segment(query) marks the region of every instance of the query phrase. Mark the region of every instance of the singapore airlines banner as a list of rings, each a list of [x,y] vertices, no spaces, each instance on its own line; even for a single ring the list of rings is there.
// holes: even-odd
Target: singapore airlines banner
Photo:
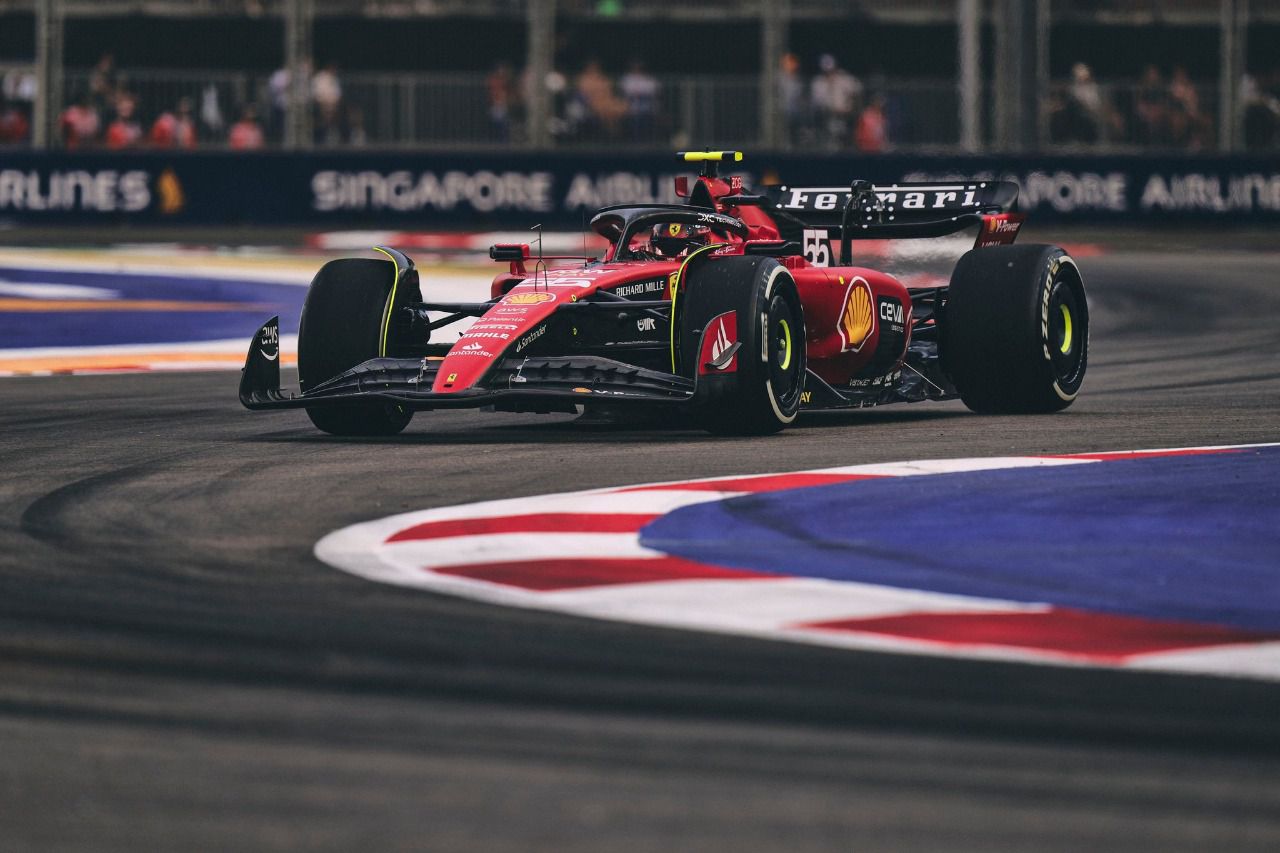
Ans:
[[[51,154],[0,152],[0,226],[48,223],[366,226],[434,229],[544,226],[577,229],[598,208],[613,204],[676,202],[672,178],[689,172],[672,157],[652,154],[600,155],[531,152],[471,154],[337,153]],[[876,182],[1002,179],[1015,181],[1021,188],[1019,207],[1039,220],[1089,223],[1163,221],[1242,223],[1280,221],[1280,158],[1029,156],[1016,157],[812,156],[749,152],[741,170],[749,187],[773,183],[840,185],[858,178]]]

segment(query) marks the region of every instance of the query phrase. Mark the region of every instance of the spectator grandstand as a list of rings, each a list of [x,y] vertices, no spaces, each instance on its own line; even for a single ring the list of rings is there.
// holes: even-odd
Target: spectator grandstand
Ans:
[[[1031,143],[1010,136],[1000,114],[1006,105],[1003,15],[1011,0],[860,2],[816,0],[741,5],[718,0],[676,8],[649,0],[605,3],[585,0],[438,0],[429,4],[389,0],[0,0],[0,145],[82,149],[301,148],[477,146],[666,148],[693,144],[859,151],[992,149],[1204,151],[1276,149],[1280,116],[1280,59],[1272,47],[1280,33],[1280,1],[1254,0],[1226,23],[1227,0],[1051,3],[1042,27],[1049,51],[1032,62],[1038,95]],[[203,49],[203,39],[237,43],[232,66]],[[973,57],[964,48],[965,14],[978,31]],[[978,65],[973,90],[965,91],[964,61]],[[40,111],[40,82],[55,88]]]

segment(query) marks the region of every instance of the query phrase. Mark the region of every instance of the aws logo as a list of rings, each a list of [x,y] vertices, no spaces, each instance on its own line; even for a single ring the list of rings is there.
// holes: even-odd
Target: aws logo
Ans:
[[[279,339],[279,330],[278,319],[262,327],[259,336],[258,345],[261,356],[270,361],[276,361],[280,356]]]

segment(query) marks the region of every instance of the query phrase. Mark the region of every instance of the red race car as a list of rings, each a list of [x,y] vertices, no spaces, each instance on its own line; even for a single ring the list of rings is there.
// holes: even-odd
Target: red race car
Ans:
[[[697,179],[677,178],[676,191],[688,203],[620,205],[599,210],[590,226],[610,244],[603,258],[544,256],[526,244],[492,246],[490,256],[510,266],[492,281],[491,300],[475,304],[425,301],[413,261],[394,249],[378,248],[383,258],[332,260],[315,275],[302,312],[298,344],[300,395],[279,391],[278,317],[263,325],[251,344],[240,387],[241,402],[250,409],[304,408],[317,428],[338,435],[389,435],[403,430],[416,410],[473,407],[522,412],[562,412],[659,406],[682,411],[713,433],[770,434],[793,422],[800,411],[959,398],[974,412],[1028,413],[1057,411],[1071,404],[1080,389],[1087,365],[1089,314],[1081,272],[1064,250],[1050,245],[1012,245],[1024,217],[1010,212],[1018,190],[1009,182],[779,187],[751,194],[738,176],[720,178],[718,164],[743,159],[739,152],[687,152],[679,156],[702,167]],[[959,259],[947,285],[911,289],[889,274],[854,264],[856,240],[941,236],[979,225],[977,244]],[[479,318],[454,342],[434,343],[431,334],[465,318]]]

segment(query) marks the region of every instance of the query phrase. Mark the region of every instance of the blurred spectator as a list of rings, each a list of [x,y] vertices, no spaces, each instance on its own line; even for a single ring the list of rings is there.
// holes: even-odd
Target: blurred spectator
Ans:
[[[119,93],[116,98],[115,107],[116,117],[108,126],[105,139],[107,149],[118,150],[135,147],[142,138],[143,131],[136,117],[137,102],[134,96],[128,93]]]
[[[38,93],[38,81],[36,75],[32,72],[20,69],[12,69],[5,74],[0,84],[0,97],[7,99],[16,106],[25,107],[26,115],[31,115]]]
[[[16,102],[0,94],[0,145],[16,145],[26,143],[30,129],[30,124],[24,109]]]
[[[358,147],[365,147],[368,143],[368,138],[365,126],[363,109],[357,104],[352,103],[347,105],[345,113],[346,142],[349,146]]]
[[[1072,80],[1067,93],[1066,108],[1068,113],[1067,126],[1067,140],[1089,144],[1095,144],[1099,139],[1103,108],[1101,92],[1089,66],[1082,62],[1075,62],[1072,67]]]
[[[281,142],[284,138],[288,109],[292,96],[292,73],[288,67],[282,67],[273,72],[268,81],[267,92],[269,105],[268,122],[268,134],[273,142]],[[310,75],[310,63],[304,60],[303,67],[304,74]]]
[[[337,73],[338,69],[336,63],[331,62],[314,74],[311,81],[312,98],[317,107],[323,110],[336,110],[342,98],[342,87]]]
[[[1199,150],[1208,146],[1212,132],[1211,121],[1200,109],[1198,93],[1185,68],[1177,65],[1173,71],[1168,89],[1169,103],[1169,127],[1171,140],[1175,145],[1193,150]]]
[[[100,117],[87,92],[82,92],[74,102],[64,110],[59,119],[59,128],[63,145],[69,151],[93,146],[96,142],[101,125]]]
[[[858,150],[867,153],[881,153],[887,150],[889,140],[887,119],[885,113],[885,97],[881,94],[877,93],[871,97],[870,102],[859,116],[855,133],[855,143]]]
[[[233,150],[241,151],[258,150],[264,147],[265,139],[263,131],[257,120],[255,107],[251,104],[243,107],[240,119],[231,127],[228,138],[229,147]]]
[[[553,69],[546,74],[543,83],[550,99],[549,121],[550,131],[554,137],[560,138],[570,135],[572,129],[570,125],[568,82],[566,75],[560,71]],[[526,68],[520,75],[519,89],[523,103],[531,103],[534,97],[535,86],[530,69]]]
[[[163,112],[153,124],[150,133],[150,144],[157,148],[175,148],[190,149],[196,146],[195,125],[192,114],[192,102],[190,98],[184,97],[179,99],[176,110]]]
[[[819,60],[820,73],[811,81],[810,97],[816,118],[828,144],[839,146],[847,145],[851,129],[850,124],[859,107],[863,92],[862,84],[856,77],[840,68],[835,58],[830,54],[823,54]]]
[[[342,101],[342,88],[338,75],[337,63],[331,62],[314,74],[311,81],[312,99],[315,109],[314,140],[318,145],[339,145],[342,141],[342,131],[340,117],[340,108]]]
[[[612,80],[603,72],[600,62],[595,59],[589,59],[575,81],[575,90],[569,106],[571,122],[580,138],[593,139],[603,137],[612,138],[617,137],[621,121],[627,110],[626,103],[615,95]]]
[[[224,120],[220,105],[218,89],[215,85],[211,84],[203,89],[201,97],[200,119],[207,132],[207,135],[213,138],[221,138],[224,125]]]
[[[1246,74],[1242,81],[1241,92],[1244,144],[1250,150],[1268,149],[1279,143],[1278,134],[1280,127],[1280,100],[1272,93],[1268,93],[1254,76]]]
[[[324,147],[340,146],[343,142],[344,128],[339,114],[324,111],[318,113],[315,118],[315,122],[312,132],[313,143],[317,146]]]
[[[1136,143],[1144,145],[1167,145],[1168,135],[1168,97],[1159,69],[1153,64],[1148,64],[1144,69],[1135,97],[1136,126],[1134,136]]]
[[[488,117],[496,138],[501,141],[507,141],[511,138],[512,124],[520,97],[513,69],[510,63],[500,60],[486,78],[486,86],[488,101]]]
[[[35,75],[26,71],[15,69],[7,72],[0,82],[0,145],[10,145],[23,144],[29,141],[30,123],[38,87]]]
[[[120,78],[115,66],[114,54],[105,53],[100,58],[90,73],[89,82],[89,94],[92,104],[101,116],[112,116],[120,83]]]
[[[778,84],[778,106],[785,120],[788,137],[792,143],[803,141],[800,137],[807,131],[809,120],[808,104],[805,98],[805,88],[800,72],[800,61],[794,53],[785,53],[780,60]]]
[[[649,141],[654,139],[658,128],[659,84],[657,79],[648,73],[642,60],[635,57],[631,62],[627,73],[623,75],[619,82],[619,87],[626,106],[628,137],[633,141]]]
[[[1062,143],[1095,144],[1108,138],[1107,134],[1115,134],[1123,131],[1123,123],[1118,113],[1114,111],[1106,101],[1090,67],[1081,61],[1072,65],[1072,79],[1064,92],[1053,92],[1048,110],[1050,137],[1052,141]]]

